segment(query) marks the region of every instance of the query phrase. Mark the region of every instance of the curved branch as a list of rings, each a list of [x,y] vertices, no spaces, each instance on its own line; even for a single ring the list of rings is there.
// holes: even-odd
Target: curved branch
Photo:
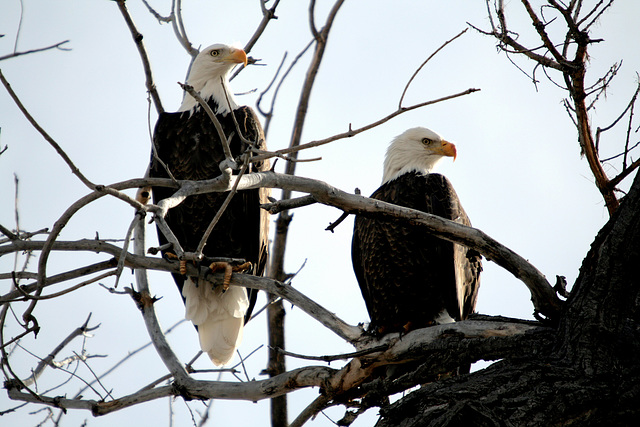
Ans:
[[[115,411],[141,403],[170,396],[181,396],[187,399],[226,399],[254,401],[280,396],[302,388],[319,387],[329,396],[338,396],[357,387],[369,378],[374,368],[389,364],[416,360],[433,354],[435,350],[451,341],[470,340],[470,345],[482,348],[483,343],[501,341],[505,346],[521,339],[525,334],[545,329],[537,326],[505,322],[467,321],[452,324],[436,326],[414,331],[401,337],[397,334],[386,335],[381,341],[372,342],[371,346],[379,346],[382,341],[392,344],[386,352],[354,359],[340,370],[322,366],[312,366],[296,369],[262,381],[236,382],[206,381],[189,378],[171,385],[142,390],[127,396],[107,402],[99,402],[94,400],[68,399],[61,397],[35,396],[21,391],[19,385],[12,382],[5,384],[11,399],[48,405],[65,409],[88,409],[96,416],[105,415]],[[485,357],[489,359],[496,356],[483,356],[481,351],[477,357]]]
[[[230,285],[246,287],[265,291],[281,297],[295,305],[346,341],[355,345],[362,335],[362,329],[356,326],[352,326],[343,321],[330,311],[321,306],[291,286],[271,279],[242,274],[233,274]],[[85,239],[85,240],[61,242],[57,241],[53,243],[52,250],[61,251],[72,251],[101,252],[116,256],[124,256],[124,266],[135,269],[138,286],[138,292],[150,294],[146,286],[146,269],[180,273],[179,262],[171,262],[161,258],[144,256],[144,251],[139,249],[141,245],[138,241],[141,235],[137,230],[134,242],[135,254],[127,253],[122,254],[122,248],[102,241]],[[13,252],[28,250],[34,251],[41,250],[46,246],[46,242],[40,241],[16,241],[0,246],[0,255]],[[187,273],[191,276],[200,276],[217,285],[222,285],[224,273],[211,273],[210,269],[203,267],[199,269],[193,265],[187,264]],[[33,284],[21,287],[22,292],[14,291],[0,297],[0,303],[24,298],[24,294],[34,292],[39,289],[37,285]],[[45,287],[49,284],[45,277]],[[145,275],[140,279],[137,275]]]
[[[315,200],[321,203],[338,208],[348,213],[365,213],[400,218],[424,225],[436,236],[476,249],[487,258],[497,263],[523,282],[529,288],[535,308],[544,315],[553,318],[559,313],[561,303],[543,274],[523,258],[511,250],[477,229],[464,226],[437,216],[344,192],[321,181],[272,172],[261,172],[240,176],[231,176],[228,181],[217,178],[212,180],[191,182],[192,186],[182,188],[184,197],[214,191],[230,191],[236,184],[238,190],[252,189],[262,187],[279,188],[291,191],[305,192],[313,196]],[[75,202],[56,223],[44,246],[39,265],[39,284],[44,282],[46,267],[45,251],[50,251],[55,243],[58,233],[74,213],[91,201],[100,198],[105,194],[97,191]],[[105,187],[115,190],[148,185],[168,186],[172,187],[177,184],[169,179],[156,179],[131,180]],[[146,211],[156,209],[156,205],[145,205],[140,208]],[[31,242],[12,242],[11,244],[26,244]]]
[[[402,109],[402,104],[407,91],[412,82],[425,65],[439,52],[455,40],[463,35],[469,28],[463,30],[455,36],[444,43],[429,56],[418,68],[411,77],[407,83],[403,91],[398,104],[398,109]]]
[[[179,360],[169,345],[157,319],[154,306],[156,299],[151,296],[149,288],[146,270],[138,268],[135,272],[136,281],[138,292],[132,295],[143,316],[144,322],[155,349],[165,365],[167,369],[173,376],[177,383],[181,384],[189,382],[190,378],[184,366]],[[134,248],[135,254],[139,257],[143,257],[145,249],[145,229],[144,216],[136,212],[137,222],[134,233]]]

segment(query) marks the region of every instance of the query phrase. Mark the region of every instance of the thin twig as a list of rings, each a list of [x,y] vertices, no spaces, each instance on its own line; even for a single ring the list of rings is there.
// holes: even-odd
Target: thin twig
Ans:
[[[139,33],[127,9],[125,0],[116,0],[119,9],[128,27],[137,49],[141,58],[146,79],[145,81],[146,87],[152,98],[158,114],[164,113],[164,111],[159,94],[155,85],[151,69],[149,58],[143,43],[143,37],[141,33]]]
[[[236,180],[231,190],[228,194],[223,203],[216,213],[216,214],[208,226],[200,241],[196,250],[196,257],[200,257],[206,244],[208,239],[212,232],[215,226],[218,222],[226,210],[232,199],[237,192],[237,187],[240,181]],[[239,172],[238,177],[241,177],[247,169],[248,165],[247,163],[244,163],[240,171]]]
[[[414,79],[426,64],[439,52],[452,42],[463,35],[469,28],[463,30],[455,36],[444,43],[429,56],[418,68],[411,77],[407,83],[403,91],[398,104],[398,109],[402,109],[402,104],[406,93],[409,87]]]
[[[287,356],[307,360],[312,360],[319,361],[330,362],[338,360],[344,360],[380,352],[384,351],[389,348],[390,344],[386,343],[381,345],[369,348],[354,352],[335,355],[316,356],[304,355],[283,350],[279,348],[275,348],[274,350]]]
[[[9,84],[0,70],[0,80],[15,103],[23,114],[31,124],[55,150],[58,154],[65,162],[71,170],[71,172],[79,178],[82,183],[92,190],[95,188],[95,184],[94,184],[86,178],[74,164],[69,157],[56,141],[44,130],[27,110]]]
[[[281,200],[275,202],[262,204],[260,207],[268,212],[273,215],[285,210],[294,209],[311,205],[316,203],[316,200],[310,195],[300,197],[291,199]]]
[[[374,122],[357,129],[352,129],[325,139],[313,141],[305,144],[300,144],[296,146],[274,151],[273,154],[253,156],[252,161],[258,161],[263,160],[281,155],[298,152],[302,150],[327,144],[334,141],[341,139],[349,138],[363,132],[378,126],[404,113],[430,105],[464,96],[481,90],[479,89],[471,88],[464,91],[451,95],[401,108]]]
[[[0,57],[0,62],[7,59],[39,52],[41,52],[53,49],[57,49],[65,51],[72,50],[67,48],[62,48],[61,46],[69,42],[69,40],[63,41],[50,46],[24,51],[19,52],[15,51],[9,54]]]
[[[42,374],[46,367],[50,366],[57,355],[76,338],[85,334],[86,333],[97,329],[100,325],[92,327],[88,327],[88,324],[91,318],[91,313],[90,313],[84,323],[79,327],[74,330],[57,346],[52,350],[46,358],[42,359],[33,371],[30,377],[23,381],[25,385],[29,386],[35,382],[38,377]]]
[[[205,100],[194,90],[192,86],[178,82],[182,89],[186,91],[189,95],[193,97],[204,110],[214,125],[219,136],[225,158],[226,165],[232,169],[237,169],[237,165],[232,155],[227,137],[225,134],[220,122],[211,108]],[[225,167],[221,165],[221,169],[222,171]],[[232,116],[234,116],[233,111],[231,111]]]
[[[320,395],[301,412],[296,418],[296,419],[289,424],[289,427],[301,427],[308,421],[317,415],[321,411],[327,407],[327,405],[331,400],[331,398],[325,395]]]

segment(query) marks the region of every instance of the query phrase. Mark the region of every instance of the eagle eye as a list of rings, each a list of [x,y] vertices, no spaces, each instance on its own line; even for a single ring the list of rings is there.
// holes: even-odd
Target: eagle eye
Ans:
[[[210,54],[212,57],[216,57],[220,55],[221,51],[220,49],[215,49],[211,51]]]
[[[432,141],[434,140],[432,140],[428,138],[423,138],[422,141],[423,144],[425,145],[429,145],[434,142]]]

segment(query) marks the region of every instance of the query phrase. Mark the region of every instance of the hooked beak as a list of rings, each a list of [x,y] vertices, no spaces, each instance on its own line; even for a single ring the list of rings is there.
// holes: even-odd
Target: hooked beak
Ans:
[[[441,140],[440,154],[441,154],[445,156],[452,157],[453,157],[454,162],[455,160],[457,155],[457,151],[455,145],[445,140]]]
[[[232,49],[231,52],[228,57],[227,60],[234,63],[243,63],[245,67],[246,66],[248,60],[245,52],[243,49],[237,48],[239,49]]]

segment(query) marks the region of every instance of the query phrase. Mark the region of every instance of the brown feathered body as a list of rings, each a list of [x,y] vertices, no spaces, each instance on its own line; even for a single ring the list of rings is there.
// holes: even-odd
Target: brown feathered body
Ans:
[[[149,176],[168,178],[167,168],[176,180],[205,180],[215,178],[221,174],[219,165],[224,159],[222,144],[213,122],[203,109],[198,107],[192,111],[161,114],[156,125],[153,142],[157,158],[153,156]],[[187,305],[186,317],[194,322],[199,331],[201,345],[217,365],[227,364],[242,336],[242,324],[248,320],[256,300],[256,290],[232,287],[225,294],[219,289],[211,292],[212,284],[199,282],[178,274],[173,274],[174,279]],[[237,192],[224,212],[209,237],[203,250],[204,256],[242,258],[252,263],[252,274],[263,275],[267,260],[268,236],[268,214],[258,206],[268,201],[269,190],[263,188]],[[167,222],[185,252],[195,252],[200,241],[210,223],[222,205],[228,194],[222,191],[188,197],[179,205],[169,210],[166,216]],[[240,131],[247,140],[256,142],[256,148],[266,149],[262,128],[252,109],[246,106],[236,108],[230,113],[216,115],[228,139],[232,155],[236,158],[247,151],[249,145],[240,138],[232,114],[237,122]],[[172,195],[176,189],[164,187],[153,187],[154,204]],[[268,161],[251,164],[247,172],[269,170]],[[207,101],[215,112],[218,107],[215,100]],[[158,232],[160,244],[166,243],[165,236]],[[218,355],[213,347],[224,348]]]
[[[355,273],[371,319],[371,329],[381,332],[402,331],[424,327],[432,324],[464,319],[475,309],[482,267],[480,254],[474,250],[433,236],[422,226],[400,219],[375,218],[362,214],[356,216],[352,246],[352,260]],[[434,173],[425,174],[413,171],[386,182],[372,194],[371,198],[433,214],[469,226],[470,222],[449,180],[442,175]]]

